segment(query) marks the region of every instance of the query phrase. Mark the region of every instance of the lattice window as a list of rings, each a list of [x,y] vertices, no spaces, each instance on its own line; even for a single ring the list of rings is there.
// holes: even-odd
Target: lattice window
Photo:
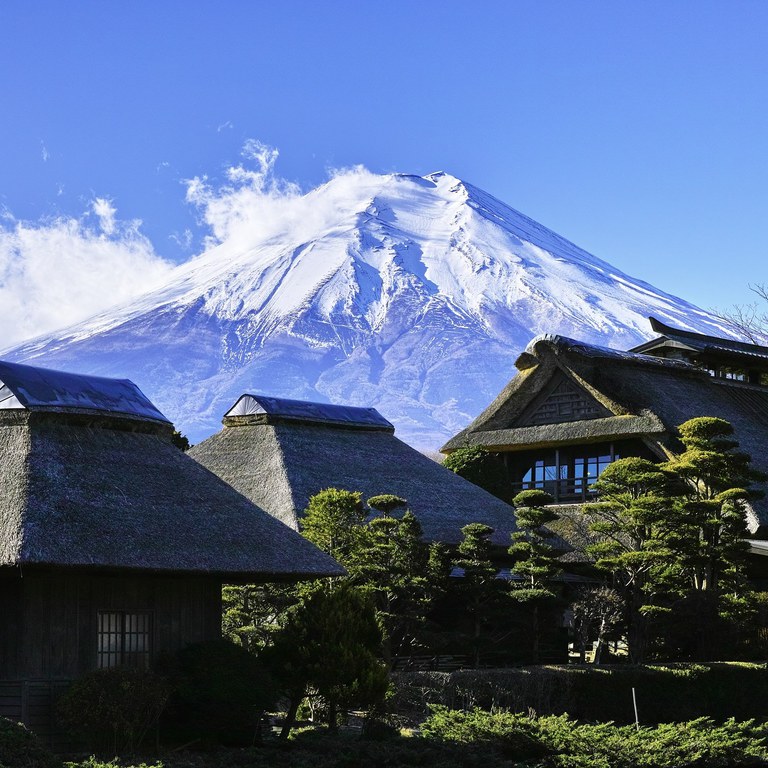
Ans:
[[[149,667],[151,651],[151,638],[152,616],[150,612],[109,611],[98,613],[97,648],[97,668],[109,668],[123,666],[144,669]]]
[[[567,379],[562,379],[542,402],[525,418],[524,423],[532,426],[595,418],[603,415],[599,405],[574,384]]]

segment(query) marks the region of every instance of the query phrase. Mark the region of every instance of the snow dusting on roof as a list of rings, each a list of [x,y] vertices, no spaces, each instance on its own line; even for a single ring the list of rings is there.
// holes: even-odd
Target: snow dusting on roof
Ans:
[[[133,382],[127,379],[113,379],[65,372],[0,361],[0,409],[21,409],[39,411],[69,411],[74,409],[137,417],[169,423],[167,418],[161,413]]]

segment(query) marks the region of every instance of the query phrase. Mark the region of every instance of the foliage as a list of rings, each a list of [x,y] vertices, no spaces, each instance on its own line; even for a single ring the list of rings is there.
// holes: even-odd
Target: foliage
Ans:
[[[390,664],[394,655],[404,655],[416,648],[419,642],[419,635],[441,582],[439,575],[430,571],[430,547],[422,541],[422,528],[410,510],[406,510],[400,518],[385,516],[372,519],[366,526],[365,544],[355,559],[352,579],[362,591],[372,596],[379,620],[384,630],[384,659]]]
[[[551,495],[541,490],[531,489],[520,492],[512,500],[516,510],[516,522],[518,530],[511,534],[512,544],[507,551],[512,558],[514,574],[522,579],[515,583],[511,593],[512,598],[527,604],[531,615],[530,641],[532,663],[538,663],[540,655],[540,610],[543,603],[556,596],[551,587],[551,579],[561,571],[557,561],[557,553],[550,542],[554,534],[545,526],[557,519],[557,514],[546,507],[555,501]]]
[[[613,588],[604,585],[595,587],[585,587],[579,590],[571,606],[573,614],[575,641],[580,650],[580,661],[584,662],[587,643],[594,639],[596,644],[593,662],[599,665],[603,648],[606,639],[612,635],[622,624],[623,612],[623,604],[620,595]]]
[[[346,567],[351,564],[360,546],[364,531],[362,525],[365,515],[361,494],[335,488],[328,488],[311,497],[307,508],[301,521],[301,532],[305,537]]]
[[[517,494],[513,500],[516,511],[516,522],[518,530],[512,534],[512,544],[508,551],[512,558],[515,573],[523,578],[522,587],[527,590],[549,592],[549,581],[561,571],[557,561],[557,553],[554,549],[551,542],[553,534],[545,526],[557,519],[557,514],[546,506],[554,503],[551,495],[541,490],[531,489]]]
[[[505,494],[506,485],[504,468],[498,457],[481,446],[471,445],[458,448],[452,452],[443,460],[442,465],[456,474],[491,493],[503,498]]]
[[[532,710],[541,715],[568,713],[581,721],[613,721],[624,724],[635,722],[631,690],[635,687],[641,723],[645,724],[692,719],[705,716],[720,720],[733,716],[739,719],[764,718],[768,688],[768,671],[763,664],[734,663],[639,666],[544,666],[481,670],[459,670],[454,672],[398,671],[393,676],[392,708],[410,722],[419,722],[433,703],[453,708],[507,709],[525,714]]]
[[[185,452],[189,450],[191,446],[189,441],[187,437],[178,430],[174,430],[171,439],[171,443],[176,447]]]
[[[167,670],[174,684],[168,715],[163,721],[170,730],[188,737],[229,744],[251,744],[264,710],[273,705],[276,698],[274,684],[259,660],[240,646],[223,639],[188,646],[177,653],[174,659],[167,661]]]
[[[704,417],[687,421],[679,427],[680,438],[685,448],[684,452],[665,466],[684,480],[682,490],[676,501],[675,527],[668,538],[669,546],[679,562],[688,587],[701,592],[740,592],[745,586],[744,568],[748,546],[743,540],[747,535],[746,522],[746,503],[752,494],[747,490],[753,480],[762,479],[762,475],[750,469],[750,456],[735,450],[739,444],[732,439],[733,429],[728,422],[718,418]]]
[[[26,729],[22,724],[0,717],[0,767],[5,768],[56,768],[60,763],[42,746],[36,735]]]
[[[431,715],[422,725],[422,733],[426,738],[465,743],[489,742],[495,744],[509,756],[521,760],[547,756],[546,765],[563,767],[632,768],[643,766],[658,768],[680,768],[684,766],[709,766],[762,764],[768,757],[764,743],[768,730],[752,721],[740,722],[730,719],[720,725],[707,718],[700,718],[689,722],[664,724],[654,728],[644,727],[638,730],[632,726],[617,726],[610,722],[594,725],[581,724],[565,715],[535,719],[502,711],[487,712],[476,708],[467,712],[435,707]]]
[[[132,751],[139,747],[149,729],[155,725],[166,705],[169,691],[165,681],[152,672],[125,668],[97,670],[76,680],[58,701],[58,718],[61,725],[74,734],[81,736],[91,750]]]
[[[322,697],[328,705],[329,728],[335,729],[338,707],[355,706],[374,710],[383,700],[389,685],[386,669],[377,657],[381,649],[381,635],[371,600],[350,584],[343,582],[318,588],[290,611],[284,627],[276,634],[274,645],[263,654],[291,704],[283,736],[288,735],[301,699],[311,691]]]
[[[404,499],[395,495],[389,494],[381,494],[367,499],[367,506],[371,509],[389,515],[396,509],[406,507],[408,502]]]
[[[592,487],[599,493],[599,501],[584,505],[584,512],[592,517],[591,531],[600,535],[602,540],[588,548],[589,553],[596,558],[597,567],[612,574],[625,601],[628,624],[628,644],[632,662],[642,662],[647,644],[647,611],[654,603],[656,593],[661,589],[660,576],[669,562],[669,551],[663,533],[671,505],[670,492],[670,478],[659,466],[648,460],[636,457],[616,460],[606,468]]]
[[[222,591],[222,632],[224,637],[250,651],[256,652],[271,644],[273,635],[281,626],[287,610],[298,602],[300,598],[299,590],[294,584],[268,583],[252,585],[225,585]]]
[[[494,529],[482,523],[472,523],[460,529],[463,537],[456,550],[457,554],[453,563],[454,567],[462,569],[464,575],[455,581],[455,590],[463,602],[463,606],[470,623],[470,634],[469,641],[475,667],[479,666],[481,652],[483,644],[483,626],[489,622],[499,602],[503,586],[496,577],[498,569],[491,559],[492,547],[490,538]]]

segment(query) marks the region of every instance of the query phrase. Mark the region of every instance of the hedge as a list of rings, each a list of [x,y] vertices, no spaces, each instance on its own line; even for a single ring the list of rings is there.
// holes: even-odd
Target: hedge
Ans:
[[[391,704],[393,711],[415,724],[429,715],[429,705],[441,705],[453,709],[469,710],[478,707],[488,710],[498,708],[520,713],[533,712],[540,716],[567,714],[579,721],[629,723],[635,722],[631,688],[635,688],[640,722],[646,724],[686,721],[708,716],[720,722],[732,717],[740,720],[768,718],[768,669],[765,665],[748,663],[711,663],[635,666],[546,666],[488,670],[463,670],[451,672],[404,671],[393,674],[394,694]]]

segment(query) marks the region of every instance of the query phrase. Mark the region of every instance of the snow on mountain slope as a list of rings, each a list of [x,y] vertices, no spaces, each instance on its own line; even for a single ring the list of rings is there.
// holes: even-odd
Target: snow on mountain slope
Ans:
[[[247,219],[228,229],[222,242],[176,269],[162,287],[78,325],[26,343],[2,354],[7,359],[104,375],[130,377],[194,443],[215,431],[225,411],[243,391],[376,407],[398,427],[398,435],[419,448],[435,448],[478,413],[514,373],[513,361],[532,336],[548,331],[625,349],[649,337],[648,314],[677,326],[705,332],[727,333],[704,311],[626,275],[477,188],[442,172],[423,177],[402,174],[376,175],[360,170],[340,175],[312,192],[284,200],[279,215],[249,227]]]

